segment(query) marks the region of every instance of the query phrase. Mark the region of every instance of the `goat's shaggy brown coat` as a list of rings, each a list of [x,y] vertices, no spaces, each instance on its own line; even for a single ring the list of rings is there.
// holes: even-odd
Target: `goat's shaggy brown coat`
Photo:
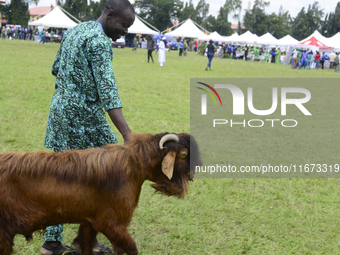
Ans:
[[[182,197],[188,192],[188,182],[195,166],[201,164],[198,147],[194,139],[189,134],[178,134],[179,142],[169,141],[165,143],[166,150],[160,150],[158,143],[164,134],[153,135],[147,134],[132,134],[127,145],[107,145],[103,148],[68,151],[62,153],[44,152],[4,153],[0,154],[0,251],[2,255],[12,254],[13,239],[16,234],[23,234],[27,239],[31,239],[33,232],[58,223],[80,223],[78,236],[74,240],[80,247],[83,255],[91,255],[97,232],[103,233],[111,242],[117,254],[139,254],[135,243],[127,231],[127,227],[132,218],[133,212],[138,203],[141,187],[145,179],[156,183],[151,186],[165,195]],[[174,157],[174,165],[172,177],[167,177],[162,170],[162,163],[164,158]]]

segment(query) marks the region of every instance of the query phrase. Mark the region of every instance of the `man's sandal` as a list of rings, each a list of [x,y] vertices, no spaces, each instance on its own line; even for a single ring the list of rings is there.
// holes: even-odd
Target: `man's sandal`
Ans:
[[[79,250],[73,247],[68,246],[64,246],[61,242],[58,246],[55,247],[50,245],[46,243],[44,243],[41,248],[40,253],[43,255],[79,255],[81,254]]]

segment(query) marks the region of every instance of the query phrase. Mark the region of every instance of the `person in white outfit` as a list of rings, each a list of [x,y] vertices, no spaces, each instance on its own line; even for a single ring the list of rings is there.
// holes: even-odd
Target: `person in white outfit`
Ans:
[[[159,53],[158,53],[159,55],[158,60],[160,64],[161,67],[163,67],[163,63],[165,63],[165,52],[166,50],[165,45],[166,37],[163,37],[159,44]]]

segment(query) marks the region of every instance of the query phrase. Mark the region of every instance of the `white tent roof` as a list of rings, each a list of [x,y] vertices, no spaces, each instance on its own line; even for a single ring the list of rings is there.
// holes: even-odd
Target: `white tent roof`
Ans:
[[[278,39],[277,39],[268,32],[267,33],[259,37],[258,38],[256,43],[258,44],[271,45],[277,45],[278,41]]]
[[[244,33],[237,38],[232,41],[236,42],[247,43],[249,44],[256,43],[258,39],[258,36],[254,34],[253,34],[249,31],[248,31]]]
[[[285,36],[278,40],[277,46],[278,45],[294,45],[298,43],[298,40],[297,40],[289,35],[287,35]]]
[[[165,33],[165,35],[167,35],[175,37],[180,37],[199,38],[205,36],[205,34],[200,30],[198,28],[191,20],[191,19],[186,20],[181,26],[176,29],[175,30],[168,33]]]
[[[319,41],[328,46],[326,42],[327,42],[327,38],[322,35],[316,30],[312,33],[314,34],[312,34],[306,38],[298,42],[299,43],[301,43],[310,39],[313,37],[314,37]]]
[[[204,35],[204,36],[197,38],[200,40],[211,40],[221,42],[226,41],[226,38],[222,36],[217,32],[216,31],[208,35]]]
[[[324,43],[328,46],[333,47],[339,49],[340,47],[340,32],[337,33],[333,36],[329,38],[326,39],[328,40]]]
[[[223,36],[224,40],[224,41],[228,42],[232,42],[237,41],[239,36],[237,32],[235,33],[230,36]]]
[[[143,34],[159,34],[159,31],[157,31],[153,30],[148,27],[141,21],[139,17],[135,16],[135,18],[134,22],[131,27],[128,28],[128,33],[133,33],[138,34],[136,33]]]
[[[77,25],[77,24],[68,17],[62,11],[59,7],[60,6],[55,6],[52,11],[43,17],[35,21],[27,23],[29,24],[27,25],[34,26],[45,26],[50,27],[67,28],[71,28]]]

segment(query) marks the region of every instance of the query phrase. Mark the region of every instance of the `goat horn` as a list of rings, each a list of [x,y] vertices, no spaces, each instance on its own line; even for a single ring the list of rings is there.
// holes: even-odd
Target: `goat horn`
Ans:
[[[179,141],[179,137],[175,134],[168,134],[164,135],[161,139],[159,143],[159,146],[161,150],[164,148],[163,146],[165,142],[170,141],[180,142]]]

